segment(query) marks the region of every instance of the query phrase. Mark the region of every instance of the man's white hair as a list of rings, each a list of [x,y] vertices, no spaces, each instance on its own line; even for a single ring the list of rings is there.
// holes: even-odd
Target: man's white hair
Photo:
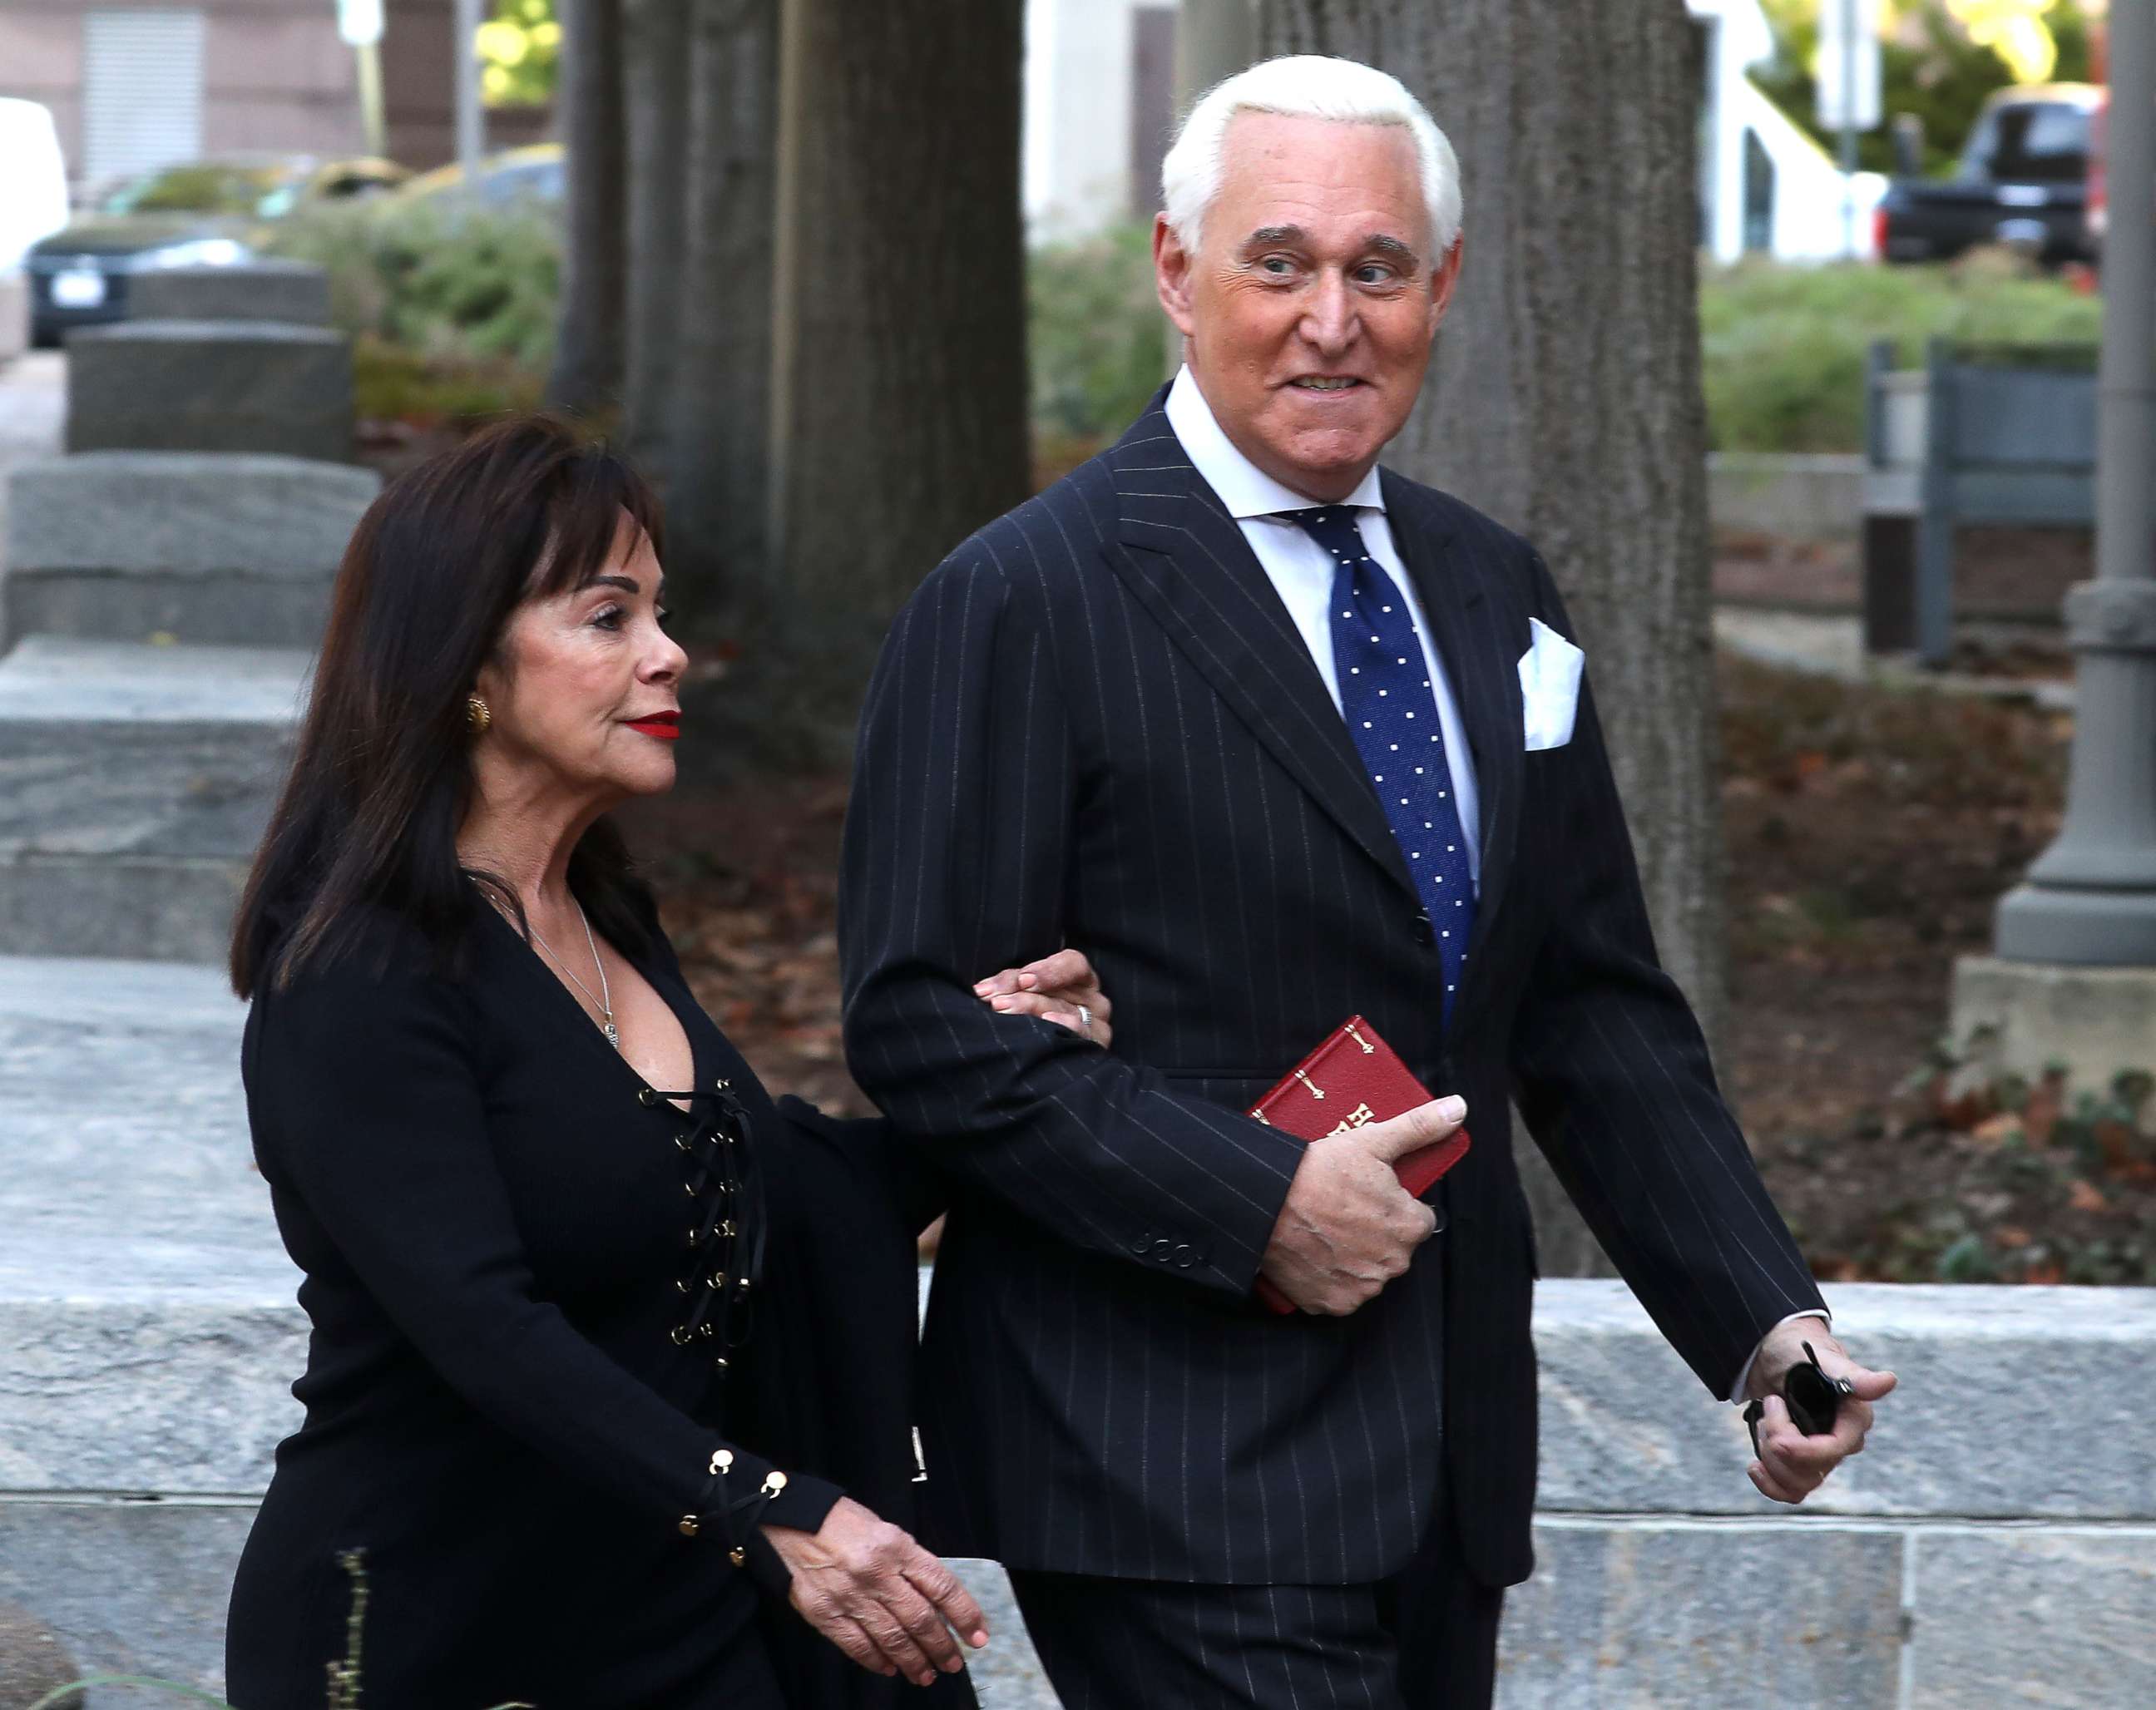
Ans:
[[[1397,79],[1371,66],[1334,57],[1301,55],[1276,58],[1252,66],[1209,90],[1193,106],[1162,163],[1162,187],[1165,218],[1186,248],[1194,253],[1201,244],[1204,222],[1220,187],[1227,136],[1234,117],[1246,110],[1404,128],[1413,140],[1435,251],[1433,265],[1450,249],[1459,235],[1463,203],[1455,151],[1422,105]]]

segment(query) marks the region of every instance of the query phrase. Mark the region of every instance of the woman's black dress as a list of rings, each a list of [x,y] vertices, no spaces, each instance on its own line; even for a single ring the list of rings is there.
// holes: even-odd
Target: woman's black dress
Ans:
[[[699,1097],[689,1115],[656,1098],[511,927],[483,906],[457,978],[440,976],[415,932],[388,915],[372,919],[363,949],[256,999],[242,1058],[255,1148],[312,1327],[300,1430],[279,1447],[275,1475],[242,1558],[229,1612],[227,1692],[239,1710],[284,1710],[325,1702],[327,1666],[351,1658],[355,1584],[346,1553],[364,1553],[358,1702],[390,1710],[474,1710],[518,1699],[547,1710],[761,1710],[783,1702],[749,1572],[730,1558],[757,1520],[816,1530],[839,1490],[798,1470],[759,1512],[770,1465],[724,1429],[757,1410],[757,1344],[727,1353],[709,1267],[748,1263],[747,1202],[719,1204],[717,1184],[747,1148],[783,1147],[789,1124],[690,994],[662,935],[631,958],[675,1012],[692,1046]],[[721,1087],[740,1107],[716,1124]]]

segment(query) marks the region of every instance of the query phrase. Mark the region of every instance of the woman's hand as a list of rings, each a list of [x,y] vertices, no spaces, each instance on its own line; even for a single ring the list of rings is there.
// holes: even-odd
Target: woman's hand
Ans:
[[[955,1673],[963,1667],[963,1656],[952,1630],[976,1650],[988,1642],[985,1619],[978,1605],[944,1564],[907,1533],[850,1499],[840,1498],[816,1533],[769,1524],[761,1529],[792,1574],[790,1601],[808,1623],[863,1667],[886,1677],[902,1672],[917,1685],[932,1684],[938,1670]]]
[[[999,1013],[1033,1014],[1064,1027],[1106,1049],[1111,1040],[1111,1004],[1087,957],[1076,949],[1065,949],[1020,968],[1003,970],[976,983],[974,992]]]

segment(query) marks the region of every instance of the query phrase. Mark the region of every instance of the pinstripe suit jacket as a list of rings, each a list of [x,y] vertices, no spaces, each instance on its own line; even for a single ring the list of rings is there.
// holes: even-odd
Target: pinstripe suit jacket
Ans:
[[[1769,1325],[1819,1297],[1721,1098],[1689,1007],[1656,963],[1625,828],[1590,698],[1566,747],[1524,753],[1518,662],[1533,617],[1573,634],[1547,569],[1527,543],[1446,495],[1386,474],[1387,510],[1463,711],[1481,794],[1481,900],[1467,971],[1448,1026],[1430,929],[1373,788],[1304,644],[1239,530],[1183,454],[1159,400],[1116,446],[966,542],[931,575],[895,623],[869,691],[846,833],[840,917],[850,1067],[897,1125],[947,1168],[955,1194],[926,1328],[921,1403],[931,1536],[939,1548],[1034,1569],[1215,1583],[1360,1583],[1400,1570],[1419,1543],[1446,1469],[1468,1564],[1492,1585],[1526,1577],[1535,1462],[1532,1233],[1508,1145],[1512,1096],[1605,1246],[1679,1352],[1720,1395]],[[1251,1286],[1301,1148],[1236,1112],[1355,1010],[1366,1013],[1429,1086],[1466,1097],[1476,1145],[1440,1190],[1446,1226],[1379,1298],[1348,1318],[1275,1318],[1250,1304]],[[973,979],[1069,943],[1088,952],[1116,1005],[1112,1055],[1045,1023],[996,1016],[972,995]]]

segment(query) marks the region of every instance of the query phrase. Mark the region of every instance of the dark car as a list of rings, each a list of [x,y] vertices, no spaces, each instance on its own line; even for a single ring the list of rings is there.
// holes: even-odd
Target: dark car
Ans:
[[[310,159],[279,157],[201,162],[173,166],[130,178],[95,199],[90,212],[30,247],[23,261],[30,285],[32,339],[42,347],[59,344],[68,328],[126,319],[131,277],[145,271],[177,266],[232,265],[251,259],[264,226],[311,203],[347,198],[393,187],[409,174],[386,161],[364,160],[323,164]]]
[[[2049,265],[2093,259],[2096,249],[2087,217],[2093,124],[2104,91],[2085,84],[2002,90],[1987,103],[1964,147],[1958,172],[1950,179],[1898,177],[1891,182],[1876,213],[1879,254],[1888,262],[1946,260],[1981,244],[2004,244],[2026,250]]]

